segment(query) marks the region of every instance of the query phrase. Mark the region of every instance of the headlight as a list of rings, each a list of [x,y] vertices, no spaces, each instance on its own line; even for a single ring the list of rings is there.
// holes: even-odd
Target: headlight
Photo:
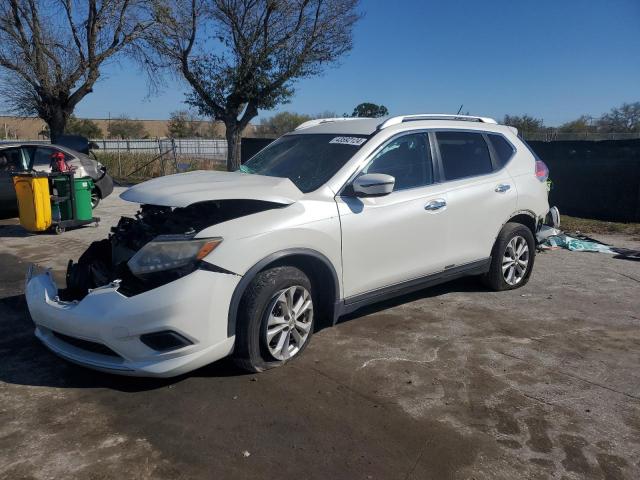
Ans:
[[[207,255],[212,251],[222,242],[222,238],[194,239],[186,239],[180,235],[159,235],[138,251],[134,256],[130,258],[127,264],[132,273],[136,275],[142,275],[160,271],[176,269],[193,264]]]

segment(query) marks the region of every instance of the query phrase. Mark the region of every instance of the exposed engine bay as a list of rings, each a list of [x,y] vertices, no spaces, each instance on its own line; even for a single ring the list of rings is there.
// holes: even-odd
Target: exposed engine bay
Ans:
[[[92,243],[76,262],[69,261],[66,277],[66,288],[60,292],[60,299],[67,301],[80,300],[86,296],[90,290],[115,282],[119,283],[118,291],[127,296],[132,296],[168,283],[189,273],[198,267],[197,261],[178,268],[141,275],[135,275],[130,269],[127,263],[140,249],[159,236],[171,235],[178,239],[188,240],[193,238],[203,229],[227,221],[271,209],[286,207],[282,204],[257,200],[218,200],[200,202],[181,208],[150,205],[142,205],[134,217],[121,217],[117,225],[112,228],[108,238]]]

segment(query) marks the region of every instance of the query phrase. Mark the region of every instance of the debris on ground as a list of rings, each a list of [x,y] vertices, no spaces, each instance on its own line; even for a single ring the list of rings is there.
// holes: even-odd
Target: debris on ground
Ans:
[[[536,235],[541,250],[552,250],[560,248],[564,248],[571,251],[592,252],[604,253],[614,255],[620,258],[640,260],[640,251],[612,246],[576,232],[573,236],[568,235],[556,228],[547,226],[543,226]]]

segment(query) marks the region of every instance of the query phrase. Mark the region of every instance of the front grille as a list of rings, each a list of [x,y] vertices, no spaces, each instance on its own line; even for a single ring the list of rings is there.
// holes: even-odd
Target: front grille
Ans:
[[[83,350],[102,355],[114,357],[121,358],[118,354],[106,346],[100,343],[85,340],[77,338],[62,334],[58,332],[52,331],[53,335],[62,341]]]

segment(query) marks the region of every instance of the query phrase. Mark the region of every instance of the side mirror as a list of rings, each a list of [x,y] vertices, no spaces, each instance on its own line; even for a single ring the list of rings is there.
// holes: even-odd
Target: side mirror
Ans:
[[[361,197],[378,196],[382,196],[390,194],[394,190],[395,180],[393,176],[382,174],[370,173],[372,174],[364,174],[356,178],[353,182],[353,190],[356,196]]]

